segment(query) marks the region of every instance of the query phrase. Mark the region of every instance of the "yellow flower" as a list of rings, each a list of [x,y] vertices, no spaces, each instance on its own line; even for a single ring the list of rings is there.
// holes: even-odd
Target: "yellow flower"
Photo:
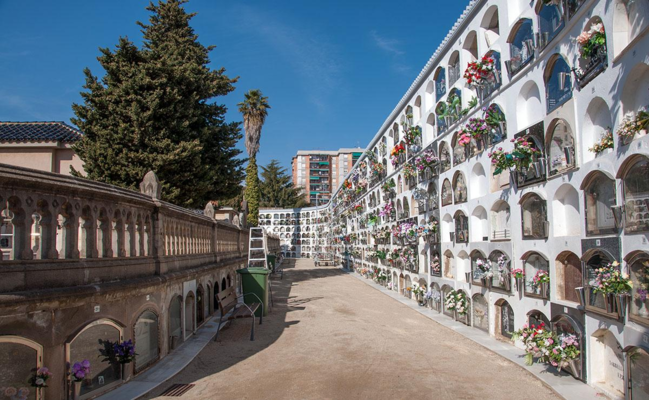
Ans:
[[[611,264],[615,267],[616,267],[620,265],[619,262],[615,261]]]

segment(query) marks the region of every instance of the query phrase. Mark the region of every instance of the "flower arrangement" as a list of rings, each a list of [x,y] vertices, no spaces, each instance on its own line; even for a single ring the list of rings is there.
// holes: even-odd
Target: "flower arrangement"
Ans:
[[[353,211],[358,212],[362,212],[363,210],[363,205],[359,203],[353,206]]]
[[[614,148],[614,143],[612,130],[611,132],[610,127],[602,136],[599,142],[594,144],[593,147],[589,148],[589,151],[599,154],[605,150],[610,148]]]
[[[436,220],[431,220],[430,222],[420,225],[417,228],[417,233],[419,237],[423,237],[428,236],[437,232],[438,228],[438,224]]]
[[[464,77],[466,79],[469,86],[473,85],[476,86],[485,84],[490,76],[494,73],[495,65],[495,61],[493,57],[485,56],[479,61],[474,61],[469,63],[467,69],[465,70]]]
[[[560,369],[568,366],[570,361],[578,359],[580,354],[579,344],[576,336],[571,334],[563,334],[558,336],[547,328],[542,321],[538,326],[525,324],[522,329],[512,333],[512,340],[522,340],[525,346],[525,362],[528,366],[533,364],[534,358],[537,358],[537,363],[546,362]]]
[[[398,143],[392,150],[390,154],[391,157],[391,161],[393,166],[397,166],[399,162],[398,157],[399,159],[399,156],[406,153],[406,151],[405,147],[403,143]]]
[[[430,263],[431,271],[433,274],[437,274],[441,273],[441,265],[439,257],[436,254],[431,260],[431,265]]]
[[[450,310],[451,311],[456,309],[457,302],[456,299],[456,291],[452,290],[445,295],[444,304],[446,310]]]
[[[401,254],[400,253],[398,249],[393,249],[389,254],[388,259],[390,263],[394,263],[398,260],[399,260]]]
[[[386,202],[385,204],[379,213],[380,216],[383,217],[390,218],[394,212],[394,207],[392,202]]]
[[[490,261],[486,259],[482,259],[478,258],[476,261],[476,266],[478,269],[479,277],[479,278],[484,279],[491,279],[493,276],[492,265]]]
[[[631,292],[632,288],[632,283],[628,275],[621,272],[620,269],[620,264],[616,261],[615,261],[596,270],[595,283],[592,290],[596,293],[611,294],[625,294]]]
[[[372,174],[376,176],[380,176],[381,175],[385,172],[385,168],[383,164],[379,162],[374,162],[372,165],[371,170]]]
[[[576,336],[572,334],[563,334],[554,340],[555,346],[552,346],[548,356],[550,364],[561,369],[567,367],[570,361],[579,358],[580,351],[579,348],[579,344]]]
[[[538,270],[532,280],[532,285],[534,288],[538,288],[543,283],[549,283],[550,281],[550,277],[548,272],[543,270]]]
[[[135,352],[134,344],[131,339],[119,343],[117,342],[113,344],[113,350],[118,362],[121,364],[125,364],[133,362],[137,354]]]
[[[487,125],[492,128],[499,128],[501,122],[505,122],[504,116],[496,104],[492,104],[487,108],[483,108],[484,116],[484,120]]]
[[[469,307],[468,300],[465,293],[461,291],[457,291],[456,294],[456,309],[459,315],[465,315],[469,312]]]
[[[439,163],[439,158],[435,156],[433,149],[429,149],[419,156],[415,158],[415,166],[418,171],[422,172],[428,168],[432,171]]]
[[[498,175],[504,171],[517,166],[513,155],[507,152],[503,151],[503,147],[499,147],[499,148],[488,154],[488,156],[491,160],[491,164],[494,165],[494,170],[493,174]]]
[[[417,142],[417,138],[421,137],[422,133],[422,131],[421,127],[417,126],[409,126],[409,123],[403,122],[405,123],[402,123],[404,129],[405,135],[405,142],[407,145],[411,145]],[[412,117],[410,114],[410,118]]]
[[[413,239],[418,236],[417,227],[414,223],[408,222],[403,222],[393,228],[393,235],[397,238]]]
[[[379,145],[379,149],[381,154],[385,154],[387,147],[386,143],[382,142]]]
[[[374,213],[376,212],[372,212],[369,216],[368,214],[367,220],[369,225],[374,225],[378,223],[379,221],[379,216]]]
[[[72,380],[76,382],[80,382],[84,380],[90,373],[90,363],[88,360],[84,360],[81,362],[75,362],[72,366],[71,370],[71,374]]]
[[[514,278],[517,279],[523,279],[525,275],[525,273],[523,269],[521,268],[516,268],[511,271],[511,272]]]
[[[634,298],[642,303],[646,302],[649,297],[649,261],[642,262],[643,267],[636,274],[639,282]]]
[[[404,165],[403,170],[403,174],[405,179],[407,180],[416,177],[417,173],[415,169],[411,163],[408,163]]]
[[[352,189],[352,184],[348,179],[344,179],[346,180],[343,183],[343,187],[347,189]]]
[[[400,254],[400,257],[404,265],[410,265],[414,263],[415,254],[412,248],[408,246],[407,246],[402,249],[402,250]]]
[[[594,23],[589,30],[581,33],[576,40],[580,47],[580,54],[583,59],[587,59],[595,54],[598,49],[605,48],[606,44],[606,36],[604,27],[602,23]]]
[[[461,146],[465,147],[470,145],[472,137],[470,133],[465,129],[461,129],[458,133],[459,134],[458,143]]]
[[[390,179],[381,185],[381,189],[383,190],[384,194],[389,195],[394,193],[396,185],[394,179]]]
[[[379,258],[377,259],[385,260],[387,256],[386,252],[382,250],[376,250],[375,253],[375,257]]]
[[[644,130],[645,132],[649,127],[649,113],[644,106],[636,113],[629,113],[625,116],[621,126],[616,131],[618,137],[626,139],[631,139],[637,134]]]
[[[29,380],[30,385],[33,387],[42,388],[47,387],[47,381],[52,375],[52,374],[47,367],[42,367],[34,370],[33,369],[33,373]]]
[[[542,321],[538,326],[533,325],[529,326],[525,324],[522,329],[512,332],[512,338],[514,341],[521,339],[525,346],[526,355],[525,356],[525,363],[529,366],[533,364],[534,358],[538,358],[538,362],[548,362],[551,346],[555,344],[554,333],[547,329]]]
[[[464,129],[468,133],[477,140],[479,140],[484,137],[488,136],[491,130],[485,119],[479,118],[470,118]]]

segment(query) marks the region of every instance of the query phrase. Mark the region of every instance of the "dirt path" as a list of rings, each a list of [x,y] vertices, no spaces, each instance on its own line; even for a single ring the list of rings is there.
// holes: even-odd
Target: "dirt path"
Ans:
[[[384,295],[334,267],[314,267],[311,260],[300,260],[295,263],[287,262],[283,281],[272,279],[276,307],[256,332],[256,341],[249,342],[249,320],[239,320],[220,334],[218,343],[213,342],[183,371],[147,398],[167,399],[156,396],[173,383],[195,383],[195,387],[181,398],[186,399],[389,399],[555,399],[559,397],[526,371]]]

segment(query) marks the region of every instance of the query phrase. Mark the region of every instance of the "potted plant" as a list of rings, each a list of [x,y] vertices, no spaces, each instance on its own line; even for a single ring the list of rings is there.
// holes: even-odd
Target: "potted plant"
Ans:
[[[532,280],[532,287],[539,290],[541,297],[547,299],[549,295],[549,289],[550,277],[548,272],[543,270],[539,270],[535,275]]]
[[[491,262],[488,260],[480,258],[476,260],[476,266],[480,275],[480,277],[483,286],[490,289],[492,285],[493,272]]]
[[[606,38],[604,26],[602,23],[594,23],[589,30],[581,33],[576,40],[580,47],[579,51],[583,59],[589,59],[599,57],[606,54]]]
[[[482,87],[486,85],[490,78],[496,80],[499,78],[497,73],[495,71],[495,61],[493,57],[487,56],[486,55],[479,61],[474,61],[469,63],[465,71],[464,76],[469,86],[478,87]]]

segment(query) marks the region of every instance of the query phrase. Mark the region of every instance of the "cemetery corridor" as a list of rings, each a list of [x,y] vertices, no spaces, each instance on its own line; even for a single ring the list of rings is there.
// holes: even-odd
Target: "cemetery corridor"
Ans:
[[[275,307],[257,330],[255,342],[249,341],[250,320],[238,320],[221,332],[218,342],[211,342],[190,365],[147,397],[155,398],[173,383],[194,383],[195,387],[181,397],[188,399],[398,399],[417,398],[440,399],[519,399],[524,396],[526,400],[559,398],[554,392],[523,369],[414,311],[335,267],[315,267],[311,259],[285,260],[284,280],[272,279]]]

